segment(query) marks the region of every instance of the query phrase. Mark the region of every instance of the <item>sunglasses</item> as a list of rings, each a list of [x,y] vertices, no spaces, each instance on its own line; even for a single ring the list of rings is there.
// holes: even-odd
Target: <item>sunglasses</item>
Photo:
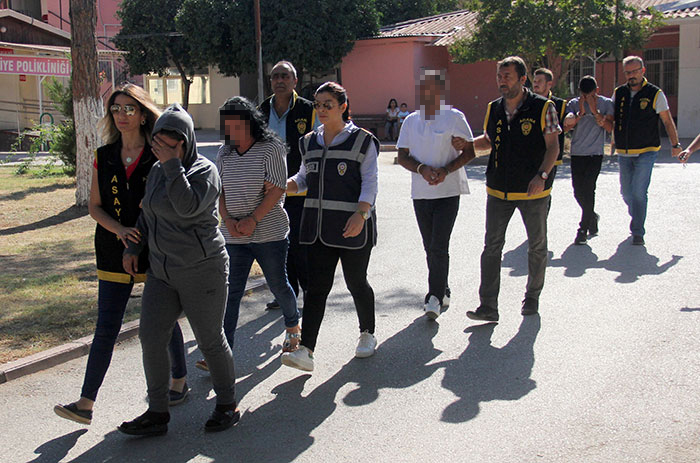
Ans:
[[[125,105],[113,104],[110,108],[110,112],[114,115],[118,114],[119,112],[123,110],[126,116],[132,116],[136,113],[137,107],[138,106],[132,105],[127,104]]]
[[[313,104],[313,108],[317,110],[321,108],[322,107],[326,109],[326,110],[330,110],[334,108],[336,105],[331,104],[333,103],[325,102],[324,103],[318,102],[314,102]]]

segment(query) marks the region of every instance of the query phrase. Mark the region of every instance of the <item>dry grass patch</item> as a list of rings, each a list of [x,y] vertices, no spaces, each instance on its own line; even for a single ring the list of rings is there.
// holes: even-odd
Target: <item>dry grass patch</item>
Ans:
[[[20,176],[14,175],[14,168],[3,166],[0,170],[0,273],[0,363],[8,362],[93,333],[97,314],[97,283],[94,253],[94,237],[95,223],[84,208],[75,207],[75,180],[68,176],[58,175],[41,178],[28,174]],[[125,321],[136,319],[140,312],[142,285],[136,285],[125,316]],[[260,267],[255,263],[250,275],[261,276]]]

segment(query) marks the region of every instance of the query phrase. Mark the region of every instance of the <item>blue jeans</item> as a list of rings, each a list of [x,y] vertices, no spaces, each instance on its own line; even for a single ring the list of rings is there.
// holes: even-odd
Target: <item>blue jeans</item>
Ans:
[[[81,395],[83,397],[94,401],[101,386],[111,361],[113,351],[121,326],[126,307],[134,284],[128,284],[99,280],[98,293],[98,317],[93,340],[89,353]],[[169,346],[169,351],[171,359],[171,374],[173,378],[182,378],[187,374],[183,336],[179,324],[175,323]]]
[[[300,318],[296,300],[296,296],[288,280],[286,270],[286,262],[288,247],[288,239],[277,241],[261,243],[237,244],[227,244],[226,248],[230,261],[229,286],[228,298],[224,320],[224,330],[229,346],[233,348],[235,331],[239,315],[240,304],[253,261],[257,261],[262,270],[270,290],[279,304],[283,313],[285,326],[289,328],[298,325]]]
[[[647,193],[651,178],[652,170],[658,153],[657,151],[643,153],[637,156],[618,156],[620,175],[621,194],[628,208],[629,215],[631,215],[630,230],[633,235],[644,236],[645,232],[644,224],[647,212]]]
[[[502,251],[505,241],[507,227],[514,212],[518,209],[525,225],[528,241],[528,276],[525,297],[538,299],[543,288],[547,261],[547,219],[551,201],[551,196],[529,200],[505,200],[487,195],[485,245],[481,257],[481,281],[479,291],[481,305],[494,309],[498,309],[498,296],[500,289],[500,278],[502,258]]]

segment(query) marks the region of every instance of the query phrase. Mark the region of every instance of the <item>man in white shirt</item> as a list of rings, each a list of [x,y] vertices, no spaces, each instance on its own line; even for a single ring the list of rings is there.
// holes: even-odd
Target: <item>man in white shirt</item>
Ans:
[[[429,289],[424,301],[426,313],[433,320],[439,316],[441,307],[449,304],[450,293],[448,284],[449,262],[449,241],[458,212],[460,195],[469,193],[467,177],[463,167],[475,157],[472,132],[463,113],[445,104],[446,77],[444,71],[424,70],[421,74],[419,85],[420,109],[410,114],[403,123],[397,143],[399,164],[412,172],[411,196],[427,259]],[[464,147],[460,152],[453,145],[453,138],[459,140]]]

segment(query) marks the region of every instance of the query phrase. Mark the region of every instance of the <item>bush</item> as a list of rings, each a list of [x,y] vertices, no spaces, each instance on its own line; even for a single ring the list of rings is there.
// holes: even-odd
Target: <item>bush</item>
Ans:
[[[47,147],[50,155],[59,158],[63,163],[63,170],[66,175],[74,176],[76,171],[76,138],[73,115],[72,87],[70,83],[66,86],[56,78],[52,77],[45,81],[45,86],[47,93],[53,102],[54,108],[62,114],[67,119],[59,124],[36,124],[31,128],[19,135],[11,150],[15,152],[19,150],[23,141],[30,132],[38,132],[38,136],[33,140],[29,148],[30,157],[19,166],[16,171],[19,175],[25,173],[39,151],[45,151]],[[46,164],[42,170],[48,172],[55,163],[55,159]]]

